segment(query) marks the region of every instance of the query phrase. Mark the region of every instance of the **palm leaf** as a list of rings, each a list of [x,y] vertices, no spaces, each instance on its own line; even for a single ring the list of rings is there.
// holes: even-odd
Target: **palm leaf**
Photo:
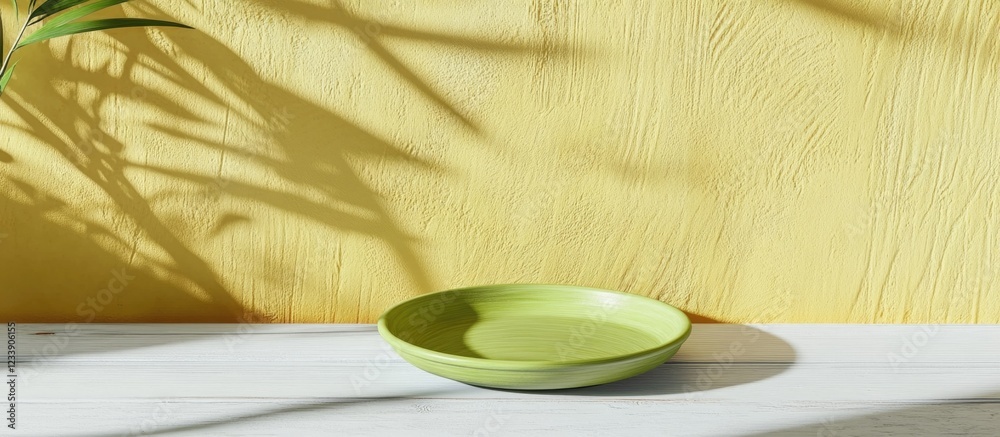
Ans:
[[[36,23],[41,20],[47,17],[62,11],[87,2],[91,0],[48,0],[33,11],[32,10],[29,19],[33,20],[32,24]]]
[[[70,35],[118,28],[135,27],[142,27],[157,26],[191,28],[190,26],[178,23],[160,20],[125,18],[119,18],[115,19],[106,19],[78,22],[67,23],[57,27],[52,27],[47,30],[41,29],[32,34],[23,40],[16,48],[20,48],[30,44],[54,38]]]
[[[15,16],[15,21],[19,21],[19,6],[17,0],[11,0]]]
[[[84,17],[87,15],[112,6],[130,1],[131,0],[99,0],[55,17],[48,20],[37,32],[50,31],[55,28]]]
[[[16,61],[0,78],[0,94],[2,94],[8,83],[11,79],[15,68],[17,64]]]

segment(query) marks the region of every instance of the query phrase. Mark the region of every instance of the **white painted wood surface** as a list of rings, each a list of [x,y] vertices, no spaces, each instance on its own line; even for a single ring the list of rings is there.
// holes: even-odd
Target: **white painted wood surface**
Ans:
[[[788,436],[957,435],[1000,436],[1000,326],[918,325],[695,325],[691,338],[670,362],[644,375],[605,386],[549,392],[520,392],[480,389],[431,375],[406,363],[386,346],[372,325],[33,325],[17,325],[18,380],[17,430],[0,429],[0,436],[110,436],[133,435],[205,436],[317,436],[448,435],[487,436],[566,435]]]

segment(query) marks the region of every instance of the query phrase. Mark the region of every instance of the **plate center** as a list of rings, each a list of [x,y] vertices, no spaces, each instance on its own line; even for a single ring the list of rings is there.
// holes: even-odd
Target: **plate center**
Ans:
[[[568,361],[604,358],[632,353],[655,347],[659,344],[656,338],[645,332],[607,320],[602,321],[585,318],[540,316],[507,316],[494,318],[488,317],[454,319],[435,324],[433,334],[427,336],[420,342],[422,347],[450,354],[469,357],[517,361]]]

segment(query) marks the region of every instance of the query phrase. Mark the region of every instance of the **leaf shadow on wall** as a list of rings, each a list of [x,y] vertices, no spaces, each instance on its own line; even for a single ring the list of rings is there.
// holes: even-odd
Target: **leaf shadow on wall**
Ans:
[[[116,310],[127,305],[134,312],[142,312],[145,322],[197,321],[212,320],[220,317],[220,311],[237,321],[268,321],[263,316],[246,310],[223,294],[208,304],[162,278],[165,273],[208,282],[212,277],[191,276],[205,271],[182,271],[180,267],[135,253],[133,259],[125,260],[111,248],[129,248],[135,242],[103,225],[74,214],[66,202],[38,191],[29,183],[13,177],[1,182],[3,207],[0,218],[5,223],[15,223],[14,229],[8,229],[0,257],[4,265],[17,267],[0,269],[0,282],[6,285],[0,290],[0,300],[4,301],[2,318],[19,322],[58,322],[129,321]],[[81,285],[67,288],[67,282]],[[78,269],[80,265],[86,266],[85,272]]]
[[[413,156],[385,139],[257,74],[242,56],[206,35],[193,32],[186,34],[158,33],[159,42],[140,32],[107,32],[119,42],[108,46],[126,60],[120,72],[106,64],[97,68],[77,66],[77,44],[71,40],[64,53],[31,60],[44,75],[17,75],[18,86],[10,89],[6,104],[21,123],[8,127],[22,130],[50,147],[105,194],[128,223],[129,235],[112,235],[119,247],[132,247],[131,260],[87,241],[87,234],[74,235],[68,228],[46,234],[49,247],[76,247],[72,258],[54,258],[44,251],[21,253],[17,264],[47,265],[49,269],[78,272],[107,270],[105,265],[142,266],[148,280],[135,283],[139,293],[122,295],[115,306],[151,308],[138,316],[116,318],[113,311],[99,313],[97,321],[168,321],[181,322],[293,321],[292,309],[284,308],[285,314],[259,314],[249,310],[233,297],[219,272],[194,249],[187,230],[162,218],[166,215],[185,215],[184,207],[211,214],[213,236],[254,220],[242,210],[227,210],[225,204],[242,201],[303,217],[342,234],[358,234],[385,242],[416,288],[424,292],[435,289],[415,248],[416,238],[403,230],[378,193],[365,182],[356,168],[358,162],[400,163],[424,171],[446,174],[446,170]],[[119,100],[137,99],[171,116],[170,122],[152,122],[150,128],[217,154],[219,161],[215,172],[201,172],[127,157],[127,147],[107,127],[116,123],[107,117]],[[49,316],[23,321],[78,321],[73,309],[94,291],[81,284],[81,290],[62,290],[17,276],[20,287],[5,288],[3,292],[43,296]],[[479,127],[373,38],[363,40],[372,53],[400,76],[402,82],[441,107],[473,133]],[[151,175],[201,187],[206,199],[192,199],[190,190],[146,196],[131,175]],[[406,37],[435,39],[452,45],[513,50],[531,50],[528,46],[492,44],[388,27],[387,32]],[[225,114],[223,139],[201,134],[190,126],[211,124],[204,113]],[[227,169],[240,169],[244,164],[264,168],[277,179],[265,182],[225,174]],[[151,90],[133,79],[150,70],[168,80],[175,90]],[[225,86],[214,90],[175,59],[178,52],[196,61],[213,83]],[[28,203],[14,211],[16,227],[28,227],[38,211]],[[197,96],[198,102],[177,101],[172,97],[178,89]],[[163,11],[147,4],[139,8],[145,16],[164,16]],[[229,128],[238,121],[254,132],[229,133]],[[149,245],[145,253],[165,254],[166,260],[156,261],[135,247]],[[45,90],[43,95],[22,96],[16,89]],[[52,284],[75,283],[74,278],[54,276]],[[183,198],[181,205],[158,201],[171,196]],[[9,309],[14,315],[27,314],[29,307]],[[83,98],[80,89],[98,93],[96,98]],[[334,19],[332,25],[351,25],[350,19]],[[63,83],[75,84],[68,93],[59,93]],[[203,296],[192,305],[191,289]],[[61,269],[60,263],[71,263],[72,268]],[[249,277],[260,272],[238,272]]]
[[[430,103],[438,105],[457,118],[467,127],[475,132],[479,132],[478,124],[464,115],[423,79],[410,69],[380,41],[383,37],[462,47],[482,52],[525,55],[544,52],[548,55],[560,55],[566,53],[572,49],[554,41],[532,44],[511,44],[464,36],[440,34],[388,25],[366,19],[350,11],[339,0],[332,0],[329,8],[294,0],[279,2],[257,2],[261,5],[316,23],[332,25],[351,31],[370,52],[396,73],[399,78],[423,95]],[[684,311],[693,323],[718,323],[718,320],[696,313]]]
[[[225,181],[225,195],[267,205],[281,211],[303,216],[341,234],[355,234],[379,240],[388,246],[416,290],[426,292],[437,290],[417,249],[420,238],[404,230],[380,192],[369,186],[358,169],[360,163],[394,164],[441,177],[448,176],[448,169],[419,157],[401,147],[398,142],[357,124],[338,112],[307,100],[276,81],[263,78],[242,56],[215,40],[170,34],[166,36],[172,47],[202,63],[214,82],[231,84],[226,92],[238,102],[224,102],[225,96],[205,95],[207,104],[215,103],[219,112],[253,127],[255,138],[240,144],[222,144],[215,138],[200,136],[168,125],[153,123],[152,127],[168,135],[265,168],[280,178],[279,185],[303,187],[322,196],[321,201],[289,191],[276,191],[268,185],[246,181]],[[414,91],[430,104],[439,108],[468,131],[481,134],[479,125],[379,41],[382,34],[410,39],[431,40],[444,45],[482,51],[529,53],[539,48],[529,43],[499,43],[377,24],[380,34],[353,32],[367,55],[373,57],[396,74],[400,87]],[[266,2],[261,5],[319,21],[324,25],[356,29],[372,22],[359,20],[335,1],[329,9],[291,1],[278,3]],[[194,79],[164,51],[150,43],[134,47],[155,63],[187,81]],[[167,168],[136,165],[133,167],[200,184],[218,183],[207,176]],[[145,14],[157,15],[163,12],[145,5]]]
[[[105,71],[83,68],[63,59],[75,59],[75,42],[70,42],[65,56],[33,57],[34,67],[49,74],[45,75],[18,74],[18,86],[9,89],[5,103],[22,125],[9,125],[4,129],[19,130],[35,138],[71,163],[72,167],[101,190],[129,223],[116,231],[81,217],[77,209],[86,205],[73,204],[40,191],[30,182],[9,178],[16,190],[4,191],[27,200],[19,202],[9,199],[10,222],[16,229],[10,237],[20,250],[4,252],[5,257],[11,257],[7,265],[20,267],[8,270],[10,286],[3,288],[0,299],[20,304],[3,308],[10,318],[23,322],[144,321],[148,322],[271,321],[270,317],[246,309],[229,294],[212,267],[198,256],[156,212],[133,182],[125,174],[128,164],[121,155],[127,146],[100,129],[109,122],[102,115],[107,104],[125,96],[112,92],[102,93],[90,102],[76,95],[82,87],[95,87],[104,80]],[[119,276],[129,281],[123,292],[110,298],[101,295],[107,283]],[[150,243],[168,256],[169,262],[158,260],[137,248]],[[58,82],[76,82],[75,90],[61,94],[54,89]],[[18,92],[21,88],[46,91],[29,97]],[[44,219],[46,213],[58,215],[63,223]],[[141,320],[133,320],[128,313],[142,311]],[[187,289],[196,289],[202,295],[195,298]],[[44,206],[59,203],[59,211]],[[90,210],[85,215],[100,215],[101,211]],[[167,106],[166,111],[178,112],[180,108]],[[132,251],[129,260],[119,254]],[[69,289],[66,284],[80,284]],[[119,248],[113,252],[108,245]]]
[[[997,42],[993,19],[998,9],[990,3],[979,4],[972,2],[965,3],[931,2],[925,10],[916,9],[908,10],[899,5],[894,11],[881,8],[879,3],[867,8],[846,0],[786,0],[855,28],[883,33],[889,41],[922,50],[913,52],[930,60],[934,57],[945,59],[951,68],[960,68],[968,70],[957,74],[967,75],[963,80],[978,82],[990,78],[1000,63],[1000,50],[996,50]],[[987,87],[994,83],[982,83]],[[890,1],[888,5],[898,5]],[[956,81],[964,78],[957,76]]]
[[[346,8],[340,0],[330,0],[329,6],[325,7],[296,0],[289,0],[281,2],[257,1],[259,5],[283,13],[290,14],[298,18],[323,25],[330,25],[350,31],[367,50],[389,68],[407,85],[417,91],[433,104],[443,109],[467,127],[478,133],[480,129],[477,122],[465,114],[429,83],[390,50],[381,40],[386,37],[437,44],[454,47],[462,47],[481,52],[508,53],[521,54],[546,51],[556,54],[564,52],[567,48],[554,44],[525,44],[505,43],[472,37],[431,32],[384,24],[363,18]]]
[[[857,7],[856,5],[849,5],[845,4],[844,0],[794,0],[802,5],[844,21],[859,24],[877,30],[886,31],[892,34],[897,34],[901,32],[902,28],[902,24],[894,17]]]

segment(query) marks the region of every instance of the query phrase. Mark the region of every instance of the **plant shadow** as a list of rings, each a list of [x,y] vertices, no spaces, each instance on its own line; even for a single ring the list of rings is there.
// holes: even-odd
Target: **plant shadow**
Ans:
[[[797,0],[799,4],[808,7],[837,18],[846,22],[861,25],[873,29],[888,32],[892,34],[899,34],[902,30],[902,23],[895,17],[875,12],[861,8],[855,5],[849,5],[840,0]]]
[[[0,270],[0,282],[7,284],[0,293],[4,303],[0,318],[19,322],[88,323],[99,319],[105,321],[124,321],[139,313],[147,323],[178,322],[203,322],[223,319],[242,322],[253,321],[264,322],[270,320],[266,316],[252,312],[223,295],[211,302],[205,302],[165,278],[171,275],[186,275],[174,266],[156,259],[124,259],[111,248],[125,249],[131,245],[122,236],[103,225],[72,214],[64,200],[47,196],[34,189],[30,183],[13,178],[0,181],[4,206],[0,214],[2,221],[17,224],[0,255],[0,263],[19,267]],[[69,273],[62,270],[81,265],[86,268]],[[34,217],[31,223],[17,223],[22,217]],[[66,287],[67,278],[79,286]]]
[[[178,433],[197,432],[210,434],[213,429],[225,427],[230,424],[248,421],[267,419],[274,419],[281,416],[314,411],[331,411],[347,409],[351,407],[377,402],[407,401],[419,396],[424,396],[446,394],[448,391],[427,391],[403,396],[391,396],[361,399],[345,399],[314,401],[298,405],[275,408],[259,412],[243,414],[223,420],[205,421],[181,425],[163,426],[140,435],[174,435]],[[97,434],[84,434],[79,437],[117,437],[123,435],[120,433],[101,433]]]
[[[115,305],[131,304],[132,312],[99,311],[95,321],[281,322],[302,321],[290,309],[281,314],[259,314],[235,296],[236,283],[283,282],[286,278],[258,278],[259,272],[295,271],[269,247],[260,247],[262,269],[219,270],[220,261],[203,256],[205,242],[246,234],[274,214],[297,217],[338,236],[358,235],[383,244],[415,290],[422,293],[437,289],[419,252],[421,237],[403,227],[385,194],[363,172],[362,163],[396,166],[437,178],[449,177],[449,170],[398,144],[407,140],[376,133],[312,98],[296,92],[278,80],[266,78],[240,54],[201,31],[152,31],[142,32],[109,32],[102,48],[111,53],[105,60],[82,62],[80,43],[72,38],[63,49],[47,44],[36,46],[3,100],[14,120],[3,122],[4,128],[35,138],[95,188],[109,203],[98,208],[61,198],[63,223],[30,229],[42,212],[28,196],[43,197],[52,184],[9,178],[21,191],[3,219],[20,247],[37,251],[30,263],[65,271],[40,282],[16,274],[17,287],[4,288],[0,300],[14,293],[35,295],[6,316],[26,322],[80,321],[74,310],[108,278],[90,278],[90,273],[125,267],[143,275],[136,282],[138,304],[122,298]],[[471,132],[479,132],[478,124],[381,42],[383,36],[427,41],[470,49],[520,53],[536,49],[532,45],[481,40],[375,23],[380,34],[355,33],[369,54],[390,68],[404,87],[415,91]],[[164,113],[143,126],[187,149],[175,153],[208,156],[211,162],[191,165],[144,157],[143,152],[167,150],[157,144],[125,144],[116,118],[123,100]],[[298,2],[270,3],[266,6],[347,29],[374,22],[362,20],[335,1],[329,9]],[[364,300],[352,303],[360,308],[327,308],[324,322],[371,322]],[[18,166],[23,149],[16,145],[0,154],[2,165]],[[171,19],[164,10],[146,4],[134,6],[145,17]],[[51,248],[69,247],[64,257],[36,247],[42,234]],[[170,181],[168,188],[153,190],[139,182],[148,178]],[[337,267],[347,255],[339,247],[332,259],[314,260]],[[24,312],[44,296],[45,303],[37,313]],[[59,290],[57,284],[80,283],[80,290]],[[13,265],[27,264],[22,255],[8,254]],[[88,217],[113,216],[114,227]],[[154,88],[137,77],[154,77],[161,82]],[[320,77],[316,86],[329,85]]]

